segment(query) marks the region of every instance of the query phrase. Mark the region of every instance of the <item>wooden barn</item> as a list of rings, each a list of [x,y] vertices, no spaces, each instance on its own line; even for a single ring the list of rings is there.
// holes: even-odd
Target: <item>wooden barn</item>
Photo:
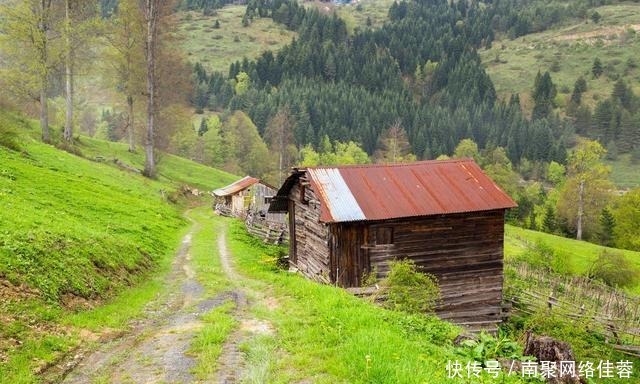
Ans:
[[[222,214],[244,218],[250,213],[265,217],[268,213],[269,204],[276,193],[276,189],[268,184],[254,177],[247,176],[225,187],[213,191],[215,198],[214,207],[216,211]],[[284,216],[280,214],[275,216]]]
[[[407,164],[296,168],[280,188],[270,206],[270,212],[287,212],[289,216],[290,248],[289,263],[311,279],[344,287],[359,287],[364,275],[376,269],[380,279],[388,273],[390,260],[409,257],[426,272],[434,274],[438,278],[443,300],[436,310],[441,318],[476,328],[489,328],[501,320],[503,276],[503,239],[505,210],[517,206],[473,161],[466,160],[426,161]]]

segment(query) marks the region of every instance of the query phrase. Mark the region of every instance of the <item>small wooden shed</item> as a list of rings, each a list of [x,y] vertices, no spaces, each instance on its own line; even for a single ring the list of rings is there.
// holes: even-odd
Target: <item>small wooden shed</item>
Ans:
[[[426,272],[434,274],[438,278],[443,300],[437,311],[441,317],[461,324],[484,327],[499,322],[501,318],[503,275],[503,242],[505,209],[517,206],[480,168],[473,160],[426,161],[407,164],[296,168],[284,183],[270,205],[270,212],[287,212],[289,216],[290,248],[289,263],[311,279],[344,287],[359,287],[364,275],[376,270],[380,279],[389,271],[389,264],[393,259],[410,258]]]
[[[214,208],[220,213],[238,217],[246,217],[247,214],[251,213],[263,216],[267,216],[269,204],[276,193],[276,189],[268,184],[254,177],[247,176],[225,187],[213,191],[215,198]]]

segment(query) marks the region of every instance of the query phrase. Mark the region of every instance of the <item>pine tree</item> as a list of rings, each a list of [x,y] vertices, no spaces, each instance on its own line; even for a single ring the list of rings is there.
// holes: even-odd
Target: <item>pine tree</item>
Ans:
[[[612,93],[612,98],[620,103],[624,108],[628,109],[631,107],[631,103],[633,96],[632,91],[627,85],[623,79],[619,79],[614,85]]]
[[[571,98],[571,102],[572,102],[579,105],[581,102],[581,97],[583,93],[587,91],[587,84],[585,78],[581,76],[575,81],[573,92]]]
[[[615,219],[609,209],[605,207],[602,211],[600,218],[600,230],[598,234],[598,239],[601,244],[607,246],[614,246],[614,229],[616,224]]]
[[[207,119],[203,117],[201,121],[201,123],[198,130],[198,136],[203,136],[208,130]]]
[[[544,216],[542,226],[542,231],[549,233],[555,233],[557,229],[557,221],[555,211],[551,205],[547,205]]]
[[[541,75],[539,71],[534,83],[534,88],[532,96],[534,101],[533,118],[536,119],[547,117],[553,109],[554,100],[557,94],[557,91],[555,86],[548,71]]]
[[[603,142],[606,143],[612,139],[611,130],[611,124],[614,113],[614,107],[610,100],[608,99],[601,102],[597,105],[593,115],[593,124],[595,129],[593,135],[594,137],[599,139]]]
[[[620,124],[621,128],[620,134],[618,142],[617,147],[621,153],[628,153],[633,149],[635,137],[634,132],[636,128],[635,124],[631,115],[627,110],[623,110],[621,114]]]
[[[595,78],[599,78],[600,76],[603,72],[603,67],[601,62],[599,58],[595,58],[592,67],[592,73],[594,77]]]
[[[536,231],[538,230],[538,225],[537,227],[535,211],[534,209],[531,209],[530,213],[529,222],[529,229]]]

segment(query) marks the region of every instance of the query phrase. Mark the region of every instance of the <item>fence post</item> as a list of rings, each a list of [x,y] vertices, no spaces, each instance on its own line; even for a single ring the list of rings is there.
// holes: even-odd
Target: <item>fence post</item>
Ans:
[[[555,299],[553,296],[553,290],[552,290],[549,295],[548,302],[548,308],[550,312],[553,308],[553,304],[554,306],[556,303]]]

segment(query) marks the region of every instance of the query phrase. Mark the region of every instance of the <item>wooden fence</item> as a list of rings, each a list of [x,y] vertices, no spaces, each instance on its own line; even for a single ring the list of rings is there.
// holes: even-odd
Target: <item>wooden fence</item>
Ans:
[[[583,277],[566,277],[549,274],[524,264],[506,265],[506,271],[515,272],[515,281],[510,281],[508,276],[505,293],[505,301],[511,305],[511,310],[532,315],[536,313],[546,312],[582,322],[588,322],[605,335],[607,343],[624,353],[640,357],[640,298],[631,297],[620,291],[607,286],[600,282]]]
[[[257,214],[249,213],[246,217],[244,222],[248,232],[254,236],[262,239],[265,243],[278,245],[281,244],[288,243],[289,239],[289,233],[287,224],[282,222],[272,221]]]

